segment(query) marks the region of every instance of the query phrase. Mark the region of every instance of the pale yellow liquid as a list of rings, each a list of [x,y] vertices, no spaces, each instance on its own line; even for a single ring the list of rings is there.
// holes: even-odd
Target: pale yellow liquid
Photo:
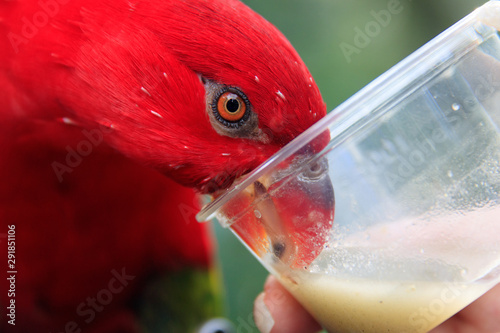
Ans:
[[[320,268],[317,273],[286,269],[281,270],[281,281],[306,308],[330,333],[367,332],[425,333],[438,325],[462,309],[500,281],[498,274],[489,274],[500,266],[500,254],[498,248],[500,229],[500,208],[481,210],[446,220],[435,219],[429,222],[413,220],[375,226],[360,234],[353,234],[340,243],[323,252],[315,261]],[[329,264],[340,266],[346,262],[360,264],[355,270],[328,268]],[[372,261],[372,265],[364,265],[366,261]],[[405,259],[396,260],[398,256]]]
[[[366,280],[340,280],[324,276],[299,278],[295,275],[293,284],[288,278],[281,278],[282,282],[306,308],[324,327],[330,333],[364,332],[375,333],[379,332],[416,333],[422,333],[427,332],[450,317],[470,303],[493,286],[494,282],[468,285],[453,283],[432,282],[428,281],[407,283],[383,282],[377,282]]]

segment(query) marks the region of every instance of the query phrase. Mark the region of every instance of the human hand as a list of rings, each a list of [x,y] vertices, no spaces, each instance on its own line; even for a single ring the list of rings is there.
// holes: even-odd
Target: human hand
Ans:
[[[315,333],[322,330],[321,326],[314,319],[302,306],[281,284],[274,276],[270,275],[267,279],[264,285],[264,292],[257,297],[254,304],[254,316],[257,327],[262,333]]]
[[[270,276],[266,281],[264,288],[264,292],[259,295],[255,301],[254,310],[255,322],[259,330],[263,333],[315,333],[321,331],[321,327],[312,317],[274,277]],[[451,318],[428,333],[500,333],[500,284],[499,284],[474,302]]]

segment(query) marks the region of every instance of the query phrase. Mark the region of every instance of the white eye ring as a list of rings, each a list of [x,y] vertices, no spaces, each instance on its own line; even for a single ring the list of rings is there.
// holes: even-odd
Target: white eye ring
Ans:
[[[233,325],[229,320],[222,318],[214,318],[204,323],[200,328],[197,333],[234,333],[236,332]]]
[[[245,138],[254,140],[264,142],[262,133],[258,126],[258,116],[254,111],[252,105],[247,97],[240,88],[222,84],[205,79],[204,85],[206,94],[205,96],[206,106],[206,111],[210,122],[213,128],[218,134],[234,138]],[[232,105],[226,104],[230,99]]]

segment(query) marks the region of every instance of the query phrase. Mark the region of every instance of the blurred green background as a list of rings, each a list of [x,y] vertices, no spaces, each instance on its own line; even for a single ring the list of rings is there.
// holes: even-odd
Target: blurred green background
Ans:
[[[318,85],[330,111],[378,76],[451,25],[485,2],[480,0],[331,0],[245,0],[244,2],[280,29],[295,47],[310,70]],[[219,253],[226,288],[227,308],[228,315],[235,325],[238,333],[249,333],[258,332],[253,321],[252,311],[254,298],[260,293],[267,274],[257,261],[229,231],[221,228],[217,223],[213,223],[218,241]],[[395,7],[399,13],[394,14],[376,29],[372,22],[381,10],[387,10],[389,5]],[[363,30],[368,27],[374,29],[368,41],[356,41],[356,29]],[[348,49],[347,44],[358,49],[347,54],[341,50],[341,45]]]

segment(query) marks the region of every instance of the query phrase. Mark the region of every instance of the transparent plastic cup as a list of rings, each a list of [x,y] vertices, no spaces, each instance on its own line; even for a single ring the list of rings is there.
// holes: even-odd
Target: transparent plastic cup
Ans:
[[[360,91],[285,147],[265,163],[206,206],[197,216],[200,221],[215,217],[235,234],[273,275],[278,277],[284,285],[329,332],[427,332],[469,304],[500,281],[500,40],[497,32],[500,28],[500,2],[491,1],[467,16]]]

